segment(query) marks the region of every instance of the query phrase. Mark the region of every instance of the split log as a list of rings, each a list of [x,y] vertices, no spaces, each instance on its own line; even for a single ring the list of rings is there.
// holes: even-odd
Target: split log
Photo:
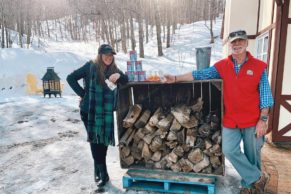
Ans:
[[[154,154],[152,156],[151,160],[155,161],[156,162],[160,161],[161,159],[162,153],[159,151],[158,151],[154,152]]]
[[[149,144],[144,143],[144,145],[142,151],[142,156],[146,161],[151,159],[152,155],[152,153],[149,148],[148,145]]]
[[[198,137],[195,142],[195,146],[193,147],[203,149],[205,148],[205,143],[203,139],[199,137]]]
[[[141,128],[145,126],[149,119],[151,114],[150,110],[145,110],[140,118],[135,122],[134,126],[137,128]]]
[[[174,147],[173,152],[180,157],[182,157],[184,155],[184,151],[182,147],[183,146],[179,146],[175,148]]]
[[[161,147],[163,143],[162,139],[158,136],[155,136],[152,141],[149,147],[151,150],[151,151],[155,152],[159,150]]]
[[[219,128],[219,124],[217,123],[211,122],[210,124],[212,132],[213,131],[217,131]]]
[[[138,104],[134,104],[136,105],[131,106],[129,109],[128,113],[124,119],[123,122],[123,127],[126,128],[132,127],[135,122],[139,116],[142,110],[142,106]]]
[[[175,148],[178,144],[178,142],[176,141],[170,141],[166,142],[166,145],[171,149]]]
[[[171,152],[168,156],[168,160],[174,163],[176,163],[178,160],[178,156],[173,152]]]
[[[213,170],[212,171],[212,167],[210,164],[209,166],[203,169],[202,172],[202,173],[207,174],[211,174]]]
[[[125,158],[129,156],[130,154],[130,148],[126,146],[122,147],[120,147],[120,154],[121,158]]]
[[[196,133],[194,129],[187,129],[186,142],[187,145],[191,147],[194,147],[196,139]]]
[[[211,117],[211,122],[215,123],[219,123],[220,119],[219,118],[216,114],[213,114]]]
[[[201,97],[200,98],[199,97],[197,101],[191,108],[193,112],[200,112],[202,110],[203,106],[203,101]]]
[[[221,162],[218,156],[211,156],[210,158],[210,162],[214,169],[215,168],[219,168],[217,167],[221,166]]]
[[[156,136],[161,134],[161,130],[159,128],[158,130],[151,134],[149,134],[143,137],[143,140],[148,144],[150,144],[153,138]]]
[[[155,163],[154,167],[158,169],[166,169],[167,161],[165,157],[163,158],[158,162]]]
[[[142,151],[142,149],[144,145],[145,142],[143,141],[139,141],[137,148],[139,151]]]
[[[177,172],[181,172],[181,167],[179,163],[175,163],[177,164],[174,164],[170,167],[172,171]]]
[[[203,160],[193,166],[195,167],[193,168],[194,172],[198,173],[199,172],[205,168],[210,164],[209,157],[205,155],[204,156]]]
[[[207,150],[212,147],[212,143],[210,139],[206,139],[205,142],[205,149]]]
[[[135,147],[132,147],[131,150],[131,154],[134,158],[135,160],[140,161],[142,158],[142,151]]]
[[[154,132],[155,130],[156,132],[156,127],[155,126],[151,126],[149,123],[147,124],[146,125],[143,129],[143,133],[145,134],[149,134]]]
[[[162,114],[163,116],[162,109],[160,108],[158,108],[154,113],[153,115],[149,120],[148,124],[153,127],[157,125],[157,124],[161,118]]]
[[[128,146],[131,142],[132,141],[135,134],[135,130],[132,131],[132,132],[125,142],[125,145]],[[121,143],[123,143],[122,141]]]
[[[177,140],[180,144],[184,144],[185,142],[186,137],[185,136],[185,129],[181,129],[183,130],[177,132],[176,135],[177,133]]]
[[[193,147],[194,146],[190,146],[186,144],[182,144],[182,149],[183,147],[184,152],[189,152]]]
[[[139,128],[135,134],[134,139],[134,141],[139,142],[145,135],[143,132],[143,128]]]
[[[203,123],[203,113],[201,112],[194,112],[194,114],[193,114],[198,121],[202,121],[198,123]]]
[[[125,158],[120,159],[125,163],[126,166],[129,166],[133,164],[134,163],[134,159],[133,156],[129,155],[131,156],[129,156]]]
[[[201,149],[197,148],[193,150],[188,154],[188,158],[192,163],[196,164],[203,160],[204,156],[203,151],[202,153]]]
[[[170,127],[174,118],[175,117],[171,114],[168,114],[167,117],[166,117],[158,122],[156,126],[160,129],[164,130],[162,131],[167,131]]]
[[[210,153],[217,155],[220,155],[221,153],[221,146],[218,144],[213,145],[210,149],[209,148]]]
[[[176,106],[171,108],[171,112],[172,114],[180,124],[189,122],[190,118],[191,109],[185,105],[178,105]]]
[[[191,172],[193,170],[194,166],[188,159],[181,158],[178,162],[181,167],[182,171],[185,172]]]
[[[209,136],[211,131],[211,126],[209,124],[205,123],[199,127],[198,132],[201,138],[202,136],[204,138]]]
[[[128,128],[130,129],[126,129],[126,130],[122,137],[120,138],[119,143],[120,144],[126,144],[127,139],[129,138],[132,133],[134,129],[132,128]]]
[[[175,132],[171,131],[168,133],[167,139],[168,141],[172,141],[177,140],[177,136]]]
[[[221,144],[222,140],[221,133],[221,131],[216,131],[212,136],[213,143],[214,142],[217,144]]]
[[[181,124],[176,120],[178,119],[174,119],[170,128],[170,132],[171,131],[175,132],[180,130],[181,128]]]
[[[187,122],[185,123],[180,123],[182,126],[188,129],[192,128],[197,127],[199,123],[196,117],[191,115],[190,118],[191,119]]]
[[[165,139],[168,134],[168,131],[165,131],[161,130],[160,134],[160,138],[163,139]]]

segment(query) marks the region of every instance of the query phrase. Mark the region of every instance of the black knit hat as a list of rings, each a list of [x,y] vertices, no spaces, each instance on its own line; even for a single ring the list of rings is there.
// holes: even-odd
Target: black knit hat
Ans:
[[[103,44],[99,47],[98,52],[98,54],[114,54],[115,56],[116,53],[114,49],[108,44]]]

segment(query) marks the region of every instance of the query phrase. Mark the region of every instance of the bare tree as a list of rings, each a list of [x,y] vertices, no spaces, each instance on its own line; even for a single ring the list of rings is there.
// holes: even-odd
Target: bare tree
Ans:
[[[53,37],[57,39],[71,38],[72,40],[85,41],[91,40],[93,34],[97,43],[108,42],[118,50],[121,48],[125,54],[130,46],[132,50],[136,50],[137,44],[139,48],[140,57],[144,57],[144,44],[148,43],[150,38],[157,34],[158,53],[159,57],[163,55],[161,37],[162,39],[162,32],[166,48],[171,46],[171,38],[177,28],[177,24],[190,23],[200,20],[210,21],[209,30],[212,43],[214,40],[212,27],[215,20],[216,16],[224,11],[224,0],[122,0],[59,0],[52,3],[46,0],[0,0],[0,23],[1,31],[0,35],[1,47],[8,47],[14,40],[22,47],[24,42],[29,47],[35,36],[37,41],[43,38],[49,38]],[[18,32],[18,38],[14,37],[10,38],[10,30]],[[136,41],[135,33],[139,33]],[[24,37],[26,38],[23,43]]]
[[[158,56],[163,56],[162,46],[161,35],[161,29],[160,18],[158,6],[157,1],[154,2],[156,3],[155,10],[155,14],[156,30],[157,38],[158,52]]]

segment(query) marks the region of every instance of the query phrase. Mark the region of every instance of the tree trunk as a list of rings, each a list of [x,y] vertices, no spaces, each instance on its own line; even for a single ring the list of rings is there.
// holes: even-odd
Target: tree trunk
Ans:
[[[2,18],[1,22],[2,20],[1,25],[1,36],[2,34],[1,39],[1,48],[5,48],[5,44],[4,31],[4,20],[2,16]]]
[[[148,25],[149,27],[148,20],[147,18],[146,21],[145,25],[146,31],[146,43],[150,42],[149,41],[149,32]]]
[[[134,32],[133,19],[132,15],[130,15],[130,22],[131,36],[131,49],[134,50],[135,50],[136,44]]]
[[[158,52],[158,56],[163,56],[162,46],[161,35],[161,31],[160,18],[159,11],[157,6],[154,6],[156,7],[155,14],[156,30],[157,38]],[[157,5],[157,1],[156,4]]]
[[[1,48],[5,48],[5,44],[4,33],[5,24],[4,26],[4,1],[1,1],[1,13],[0,11],[1,15],[1,24],[0,22],[1,30],[1,36],[2,34],[1,39]]]
[[[47,34],[50,39],[50,31],[49,27],[48,20],[46,20],[47,30],[48,34]]]
[[[127,38],[126,37],[126,32],[125,25],[124,16],[121,23],[121,29],[120,27],[121,35],[121,39],[122,51],[125,53],[127,53],[127,47],[126,42]]]
[[[139,52],[140,52],[139,54],[140,58],[144,58],[144,47],[143,43],[144,39],[143,28],[143,21],[141,17],[141,16],[140,12],[137,16],[138,20],[139,36]],[[139,0],[139,5],[138,7],[141,11],[141,7],[140,2]]]
[[[171,34],[170,36],[171,32],[170,27],[170,23],[168,23],[167,28],[167,37],[166,48],[169,48],[170,46],[170,40]]]

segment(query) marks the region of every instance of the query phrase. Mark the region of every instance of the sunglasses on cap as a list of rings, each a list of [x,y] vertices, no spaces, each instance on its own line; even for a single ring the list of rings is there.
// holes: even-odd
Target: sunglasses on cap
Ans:
[[[229,39],[239,36],[246,36],[246,31],[242,30],[238,31],[235,31],[230,33],[229,35]]]

